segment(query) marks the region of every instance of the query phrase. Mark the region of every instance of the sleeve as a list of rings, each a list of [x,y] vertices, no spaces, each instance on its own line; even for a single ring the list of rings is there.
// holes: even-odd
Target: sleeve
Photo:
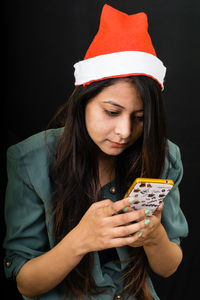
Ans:
[[[6,277],[15,277],[23,265],[29,260],[46,252],[49,247],[48,237],[46,227],[44,212],[44,206],[42,201],[38,196],[31,183],[23,160],[23,156],[20,152],[20,148],[15,145],[9,148],[7,152],[7,166],[8,182],[6,191],[5,212],[6,232],[6,236],[4,240],[5,255],[4,266]]]
[[[179,245],[180,245],[180,238],[186,237],[188,234],[188,225],[185,217],[180,207],[180,197],[179,190],[178,186],[182,178],[183,174],[183,169],[180,152],[177,146],[173,145],[174,148],[173,155],[170,154],[169,171],[167,176],[174,181],[174,186],[170,192],[164,200],[164,206],[162,214],[162,223],[168,235],[169,239]]]

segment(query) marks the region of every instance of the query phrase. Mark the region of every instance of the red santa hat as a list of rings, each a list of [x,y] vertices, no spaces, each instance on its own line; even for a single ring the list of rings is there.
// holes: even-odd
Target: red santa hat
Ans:
[[[80,61],[74,65],[75,71],[75,85],[87,85],[92,82],[110,78],[121,77],[125,77],[133,75],[143,75],[151,77],[159,83],[163,90],[163,83],[166,71],[166,69],[162,62],[157,56],[148,32],[148,22],[146,14],[142,12],[137,14],[129,15],[119,11],[106,4],[105,4],[102,11],[99,29],[90,46],[85,55],[84,60]]]

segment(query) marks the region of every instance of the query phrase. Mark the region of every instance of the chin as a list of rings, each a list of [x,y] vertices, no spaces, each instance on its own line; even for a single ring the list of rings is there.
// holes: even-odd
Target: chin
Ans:
[[[113,149],[101,149],[101,150],[104,154],[112,156],[116,156],[122,153],[125,149],[126,148],[120,149],[117,148]]]

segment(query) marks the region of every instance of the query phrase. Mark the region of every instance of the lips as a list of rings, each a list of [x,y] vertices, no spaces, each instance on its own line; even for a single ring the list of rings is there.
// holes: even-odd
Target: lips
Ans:
[[[119,143],[111,141],[110,142],[112,146],[112,147],[119,148],[123,148],[128,144],[126,143]]]

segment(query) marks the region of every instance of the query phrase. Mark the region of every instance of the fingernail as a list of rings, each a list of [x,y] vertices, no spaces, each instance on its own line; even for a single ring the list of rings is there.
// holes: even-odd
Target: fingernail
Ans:
[[[129,201],[130,203],[134,203],[135,201],[135,199],[134,198],[130,198]]]
[[[147,219],[146,218],[145,223],[146,226],[149,225],[150,221],[151,220]]]
[[[142,236],[142,232],[140,231],[138,234],[139,238],[140,237]]]
[[[150,212],[150,210],[148,209],[147,210],[146,208],[145,213],[147,216]]]
[[[123,208],[123,212],[127,212],[128,208]]]

